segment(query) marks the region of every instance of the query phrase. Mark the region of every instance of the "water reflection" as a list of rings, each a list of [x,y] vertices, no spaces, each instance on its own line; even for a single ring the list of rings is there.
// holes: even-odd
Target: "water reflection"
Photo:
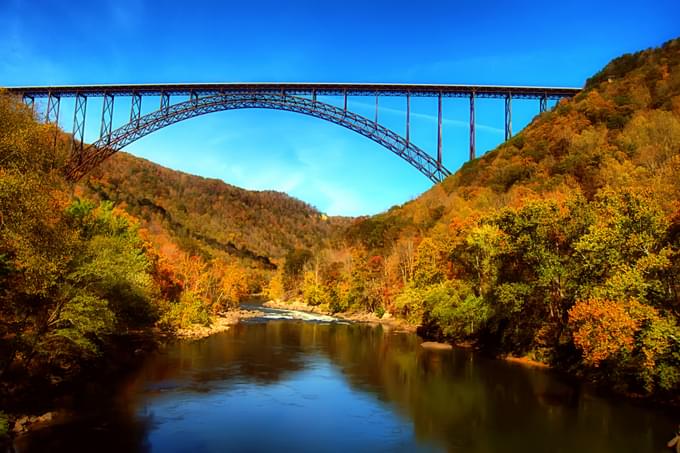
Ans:
[[[18,445],[20,451],[75,451],[97,446],[97,451],[376,451],[550,452],[626,452],[664,451],[664,443],[673,431],[673,420],[669,415],[595,397],[543,370],[487,359],[463,350],[435,351],[420,348],[418,337],[360,325],[323,324],[297,321],[272,321],[237,325],[229,331],[198,342],[181,343],[150,359],[143,369],[121,387],[113,403],[86,412],[82,420],[30,436]]]

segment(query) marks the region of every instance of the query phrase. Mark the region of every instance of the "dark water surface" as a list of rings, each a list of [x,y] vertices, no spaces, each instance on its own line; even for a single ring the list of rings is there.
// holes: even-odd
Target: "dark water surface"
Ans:
[[[677,422],[670,414],[637,407],[629,403],[598,398],[547,371],[481,357],[466,350],[436,351],[422,349],[415,335],[389,332],[379,327],[284,320],[241,323],[227,332],[199,341],[179,343],[150,358],[141,370],[107,398],[86,403],[78,420],[36,432],[17,441],[18,452],[147,452],[279,452],[336,451],[340,452],[425,451],[480,452],[663,452]]]

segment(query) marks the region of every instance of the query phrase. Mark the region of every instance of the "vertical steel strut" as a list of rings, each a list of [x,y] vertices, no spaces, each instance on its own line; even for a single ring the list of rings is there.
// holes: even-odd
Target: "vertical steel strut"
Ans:
[[[347,91],[345,88],[344,93],[344,113],[347,113],[347,106],[348,102]]]
[[[542,113],[546,111],[547,109],[547,95],[543,95],[540,99],[540,113]]]
[[[438,96],[438,131],[437,154],[437,162],[441,167],[442,161],[442,96],[441,91]]]
[[[87,98],[84,94],[78,93],[75,99],[75,104],[73,124],[73,131],[71,151],[72,155],[75,156],[78,162],[81,160],[84,143],[84,134],[86,114]]]
[[[142,96],[136,92],[132,94],[131,103],[130,119],[130,123],[137,125],[139,124],[139,119],[141,115],[141,108]]]
[[[470,95],[470,141],[469,160],[473,160],[476,158],[475,129],[475,92],[473,91]]]
[[[375,102],[375,117],[374,122],[377,126],[378,122],[378,107],[379,97],[377,92],[376,91]]]
[[[60,97],[58,94],[54,94],[50,91],[48,94],[48,101],[45,119],[47,123],[53,123],[58,124],[59,117],[60,103]]]
[[[58,94],[54,94],[50,91],[48,94],[48,102],[46,114],[46,123],[54,123],[55,126],[53,143],[53,149],[57,148],[56,147],[58,135],[58,127],[60,108],[60,97]]]
[[[101,123],[100,136],[100,140],[102,140],[107,144],[109,143],[112,129],[113,114],[114,100],[114,95],[109,93],[105,93],[103,98],[103,102]]]
[[[162,92],[160,96],[160,110],[163,111],[167,111],[170,105],[170,95],[166,92]]]
[[[512,118],[511,103],[512,97],[511,93],[508,93],[505,98],[505,141],[512,137]]]
[[[24,95],[23,96],[23,101],[27,106],[31,108],[32,113],[35,113],[35,100],[34,96]]]
[[[410,143],[410,93],[407,92],[406,97],[406,138],[405,136],[407,145]]]

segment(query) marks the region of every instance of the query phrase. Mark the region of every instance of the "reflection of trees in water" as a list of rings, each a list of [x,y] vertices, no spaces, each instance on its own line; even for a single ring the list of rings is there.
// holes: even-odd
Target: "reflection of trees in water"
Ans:
[[[328,358],[353,388],[372,395],[391,406],[406,419],[411,420],[417,438],[462,451],[573,451],[586,449],[592,451],[644,451],[664,440],[653,438],[653,430],[649,427],[646,437],[639,435],[642,426],[652,427],[660,419],[653,414],[581,395],[578,390],[545,371],[485,358],[464,350],[434,351],[421,348],[415,335],[395,334],[378,327],[282,321],[271,321],[266,323],[236,325],[227,332],[200,341],[180,343],[148,362],[143,372],[121,388],[117,395],[117,406],[102,415],[103,430],[91,438],[98,451],[145,451],[145,435],[152,423],[151,417],[141,418],[134,412],[141,385],[152,393],[169,388],[195,392],[223,390],[235,384],[253,382],[266,385],[287,379],[293,374],[304,370],[320,357]],[[87,430],[80,430],[76,422],[66,437],[78,435],[78,445],[88,445]],[[31,436],[32,444],[40,446],[40,436]],[[29,448],[25,451],[40,451],[46,448]]]
[[[632,413],[628,406],[620,407],[594,398],[582,397],[577,389],[545,371],[485,358],[465,350],[437,351],[422,349],[415,335],[395,334],[378,327],[282,321],[271,321],[266,323],[237,325],[226,333],[202,341],[181,344],[165,359],[164,379],[175,379],[177,374],[191,376],[195,391],[204,383],[209,390],[217,380],[221,389],[233,382],[253,380],[265,384],[273,383],[303,369],[314,354],[327,356],[353,388],[373,395],[413,422],[418,439],[437,441],[450,448],[485,451],[524,451],[528,450],[571,451],[586,446],[594,451],[645,450],[652,444],[649,438],[621,435],[619,427],[628,427],[631,433],[640,432],[639,423],[652,427],[655,417],[650,413]],[[155,373],[162,372],[154,365]]]
[[[299,326],[293,323],[273,321],[272,322],[253,324],[236,324],[228,332],[197,341],[180,343],[169,349],[167,353],[153,359],[139,378],[139,381],[161,382],[165,381],[173,385],[180,385],[188,390],[203,391],[202,384],[207,384],[207,390],[217,382],[220,389],[232,382],[250,380],[263,384],[269,384],[283,379],[287,374],[303,370],[307,361],[300,344],[301,335]]]
[[[42,453],[46,452],[55,453],[71,453],[75,451],[106,453],[135,452],[147,452],[151,450],[150,446],[147,441],[147,435],[153,424],[153,417],[149,415],[141,415],[135,413],[131,406],[123,407],[118,405],[113,401],[109,407],[107,401],[103,400],[101,409],[95,413],[87,412],[79,415],[79,418],[66,424],[57,425],[32,432],[29,436],[20,437],[16,442],[17,451],[23,453]]]
[[[485,358],[468,351],[435,351],[419,348],[420,339],[412,335],[391,334],[382,329],[359,325],[298,324],[292,335],[299,335],[299,349],[319,351],[333,362],[352,386],[390,404],[400,413],[413,422],[416,435],[420,439],[440,442],[450,448],[458,447],[477,451],[573,451],[585,448],[599,451],[644,451],[654,444],[650,439],[632,434],[641,431],[633,425],[640,422],[653,427],[653,414],[639,414],[627,405],[620,407],[596,398],[582,397],[579,390],[558,377],[545,371]],[[620,426],[630,427],[627,435],[621,433]]]

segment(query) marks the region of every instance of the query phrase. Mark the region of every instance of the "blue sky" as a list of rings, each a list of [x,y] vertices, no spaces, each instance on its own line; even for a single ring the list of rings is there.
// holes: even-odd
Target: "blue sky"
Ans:
[[[0,86],[118,83],[270,81],[443,83],[578,86],[616,55],[658,45],[680,34],[680,1],[662,1],[512,2],[490,1],[350,1],[195,1],[189,2],[126,0],[84,1],[0,0]],[[244,188],[282,190],[331,214],[354,215],[377,213],[415,197],[432,186],[429,180],[396,156],[360,135],[324,121],[287,112],[244,110],[207,115],[165,128],[129,146],[126,151],[172,168],[220,179]],[[444,163],[453,171],[463,163],[468,150],[467,105],[465,100],[444,100]],[[477,152],[491,149],[503,140],[503,101],[480,100],[477,105]],[[412,100],[412,140],[426,151],[436,152],[436,100]],[[404,131],[404,99],[380,98],[380,121],[400,133]],[[538,112],[537,102],[513,101],[513,128],[516,132]],[[85,137],[92,142],[97,138],[102,103],[89,101]],[[348,107],[372,119],[374,98],[353,97]],[[63,100],[60,124],[70,131],[73,105]],[[129,103],[117,100],[116,125],[122,125],[129,112]],[[158,99],[144,102],[145,113],[158,108]],[[322,99],[340,105],[341,99]]]

